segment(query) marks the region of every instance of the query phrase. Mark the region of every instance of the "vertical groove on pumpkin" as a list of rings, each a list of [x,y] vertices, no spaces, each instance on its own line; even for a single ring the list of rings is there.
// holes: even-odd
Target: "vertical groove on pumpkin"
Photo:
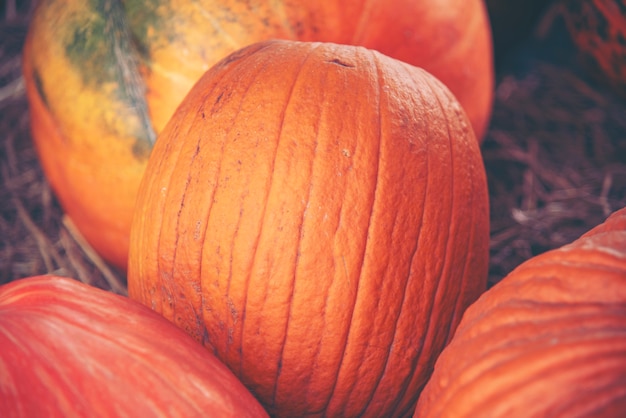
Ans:
[[[276,136],[273,140],[275,143],[274,151],[265,195],[265,203],[260,209],[263,213],[259,231],[257,235],[259,242],[266,233],[265,230],[270,223],[267,218],[271,215],[268,210],[268,206],[271,196],[277,193],[276,189],[275,174],[275,169],[279,155],[280,145],[280,139],[282,136],[284,118],[288,105],[291,100],[297,76],[302,66],[308,55],[308,53],[302,60],[300,66],[293,76],[294,80],[289,93],[287,94],[285,103],[281,110],[281,114],[277,119],[280,123]],[[257,395],[267,404],[273,401],[276,389],[277,376],[273,381],[274,387],[263,393],[257,391]],[[262,264],[259,260],[259,254],[256,250],[251,258],[251,264],[248,270],[253,274],[258,268],[254,266]],[[244,345],[242,340],[239,366],[242,371],[246,356]],[[249,383],[248,378],[245,374],[239,374],[239,377],[254,390],[259,389],[254,386],[259,382],[253,381]],[[249,296],[250,291],[247,290],[243,304],[244,313],[249,310]],[[261,325],[266,320],[262,311],[254,313]],[[265,287],[262,299],[265,301],[271,298],[268,292],[270,287]],[[246,279],[248,284],[246,288],[250,290],[250,285],[255,286],[250,273]],[[280,373],[280,363],[275,366],[277,375]],[[261,348],[257,347],[252,355],[256,359],[258,353],[256,350]],[[241,328],[243,333],[244,327],[249,321],[244,324],[242,320]],[[271,65],[271,62],[263,62],[267,65]],[[274,365],[269,365],[270,368],[274,368]],[[259,360],[253,360],[256,364]],[[267,232],[268,235],[273,232]],[[253,330],[250,334],[254,334]]]
[[[162,296],[161,291],[171,294],[171,283],[162,272],[169,271],[171,276],[173,269],[173,263],[166,268],[164,265],[163,255],[172,253],[172,249],[169,242],[163,242],[163,238],[169,240],[170,231],[163,227],[168,220],[164,214],[168,213],[168,201],[175,200],[170,198],[172,191],[172,186],[175,176],[173,175],[174,167],[178,165],[183,148],[184,142],[181,142],[179,147],[176,142],[173,147],[176,152],[175,156],[170,154],[170,146],[171,142],[168,142],[164,153],[160,154],[163,157],[157,159],[157,169],[158,177],[161,178],[160,173],[164,170],[171,172],[166,178],[168,183],[165,189],[165,196],[161,196],[163,204],[153,206],[161,211],[160,221],[161,223],[154,229],[159,232],[157,239],[155,256],[158,275],[154,280],[155,286],[159,287],[155,293]],[[158,302],[159,309],[156,310],[168,319],[173,320],[171,312],[166,312],[163,297]],[[185,126],[186,131],[185,137],[191,129],[191,124],[186,124],[186,126],[181,124],[176,126],[177,131],[181,126]],[[143,283],[145,279],[139,278],[138,280]],[[148,231],[153,226],[147,225]],[[150,196],[155,194],[148,191]],[[151,181],[148,176],[146,181]],[[153,305],[157,302],[152,300]]]
[[[180,233],[181,223],[186,226],[187,220],[185,216],[181,219],[187,198],[187,194],[194,172],[191,168],[200,151],[201,143],[205,138],[199,136],[196,142],[188,142],[181,141],[181,146],[174,146],[178,153],[174,156],[168,152],[164,153],[164,158],[160,158],[158,163],[161,167],[164,160],[173,161],[173,170],[168,177],[169,181],[166,190],[166,196],[163,197],[165,204],[155,206],[166,208],[171,205],[177,208],[175,219],[162,218],[163,223],[159,231],[169,231],[165,234],[173,238],[173,246],[167,238],[166,242],[161,241],[162,234],[159,238],[157,254],[162,255],[157,257],[158,271],[167,272],[157,279],[162,283],[161,287],[170,294],[174,294],[172,301],[187,302],[198,319],[198,329],[193,330],[185,328],[186,332],[190,334],[197,340],[202,341],[202,333],[199,321],[201,315],[202,301],[195,301],[200,306],[195,306],[193,301],[179,298],[176,291],[178,286],[177,257],[180,239],[184,240],[184,244],[180,244],[181,248],[199,244]],[[186,131],[182,136],[187,137],[192,128],[203,122],[197,120],[202,117],[201,112],[189,112],[185,118],[186,123],[179,124],[174,128],[178,130],[180,126],[186,126]],[[188,173],[181,189],[175,183],[181,176],[175,176],[174,173]],[[180,326],[180,322],[173,313],[165,315],[173,322]],[[201,277],[200,263],[191,265],[198,269],[197,286]],[[211,81],[209,95],[215,90],[216,86],[215,80]],[[169,222],[173,222],[172,231],[162,227]],[[194,150],[191,156],[191,162],[186,159],[190,148]],[[172,257],[164,261],[161,256],[165,254]],[[161,265],[162,261],[167,262],[167,266]],[[172,312],[178,311],[172,307]],[[165,209],[166,213],[172,213],[166,209]],[[167,143],[169,149],[170,142]]]
[[[411,379],[415,377],[417,368],[421,358],[421,351],[423,348],[423,343],[426,338],[426,329],[419,338],[422,342],[417,355],[413,357],[410,370],[405,379],[398,389],[397,399],[391,411],[396,411],[403,400],[406,392],[411,385]],[[430,153],[426,151],[426,171],[427,175],[425,179],[424,196],[424,204],[421,219],[421,224],[420,233],[417,238],[415,251],[411,257],[410,266],[411,276],[415,265],[416,255],[419,259],[424,254],[418,253],[424,246],[419,244],[421,233],[421,229],[424,225],[424,219],[426,215],[428,190],[429,180],[433,177],[429,173],[428,167],[430,167],[429,161]],[[420,76],[419,84],[415,81],[415,74],[408,71],[407,67],[403,66],[407,74],[407,78],[411,80],[415,89],[415,93],[419,95],[421,103],[427,103],[422,90],[423,81]],[[427,118],[425,131],[430,132],[430,124]],[[427,137],[424,142],[427,149],[430,141]],[[429,318],[430,314],[425,316]],[[421,104],[420,109],[424,106]],[[423,282],[420,286],[424,286]],[[408,290],[408,282],[407,287]]]
[[[239,225],[236,225],[230,242],[231,250],[226,280],[222,277],[216,278],[214,271],[210,271],[204,262],[208,257],[203,254],[214,247],[205,244],[207,239],[212,239],[208,231],[215,216],[220,216],[214,214],[216,193],[218,192],[222,178],[222,163],[228,159],[223,156],[231,140],[232,122],[238,118],[250,89],[257,81],[258,75],[266,68],[266,62],[259,66],[253,75],[245,69],[258,51],[257,49],[242,56],[241,61],[228,72],[218,71],[220,78],[211,81],[212,89],[205,95],[204,104],[210,99],[215,103],[210,103],[211,109],[209,119],[213,118],[213,114],[217,112],[215,108],[216,103],[223,105],[227,98],[222,98],[232,86],[241,87],[241,91],[238,95],[240,103],[233,105],[236,109],[226,122],[223,117],[209,123],[209,129],[215,129],[220,134],[221,142],[219,148],[219,156],[211,155],[211,160],[216,166],[209,182],[212,186],[211,192],[205,212],[200,241],[201,245],[199,265],[200,289],[202,289],[201,309],[203,321],[209,332],[209,336],[223,344],[219,346],[212,345],[222,360],[228,363],[235,374],[241,379],[243,356],[243,352],[236,349],[234,355],[228,343],[229,339],[213,334],[221,332],[230,333],[228,326],[224,323],[224,329],[216,332],[215,316],[212,312],[222,309],[228,310],[228,303],[226,299],[233,280],[232,269],[232,249],[234,245]],[[241,318],[238,328],[241,335],[245,320],[245,299],[248,295],[246,290],[244,298]],[[239,71],[245,71],[248,76],[246,85],[242,85],[238,77]],[[247,290],[250,278],[249,276],[234,279],[244,281]],[[231,355],[239,358],[238,367],[229,359]],[[220,282],[217,290],[207,291],[216,287],[214,282]],[[221,318],[232,318],[226,311]],[[200,140],[213,141],[216,139],[212,138],[200,138]],[[221,90],[216,90],[216,86],[222,86]],[[233,323],[232,332],[234,336],[235,328]],[[211,135],[212,131],[207,131],[206,135]],[[208,171],[204,166],[202,171]],[[223,116],[223,112],[217,115]],[[264,205],[261,210],[265,210]]]
[[[314,177],[316,161],[319,161],[318,155],[319,137],[319,128],[322,111],[318,111],[318,118],[316,122],[314,143],[312,147],[312,153],[309,158],[310,162],[310,171],[307,173],[308,183],[304,208],[301,214],[298,229],[298,240],[296,246],[296,253],[294,263],[290,302],[287,312],[287,319],[285,323],[284,336],[279,357],[282,361],[286,359],[285,353],[285,349],[288,343],[290,323],[293,317],[293,303],[296,291],[296,286],[298,282],[298,268],[302,253],[301,249],[302,244],[306,237],[304,236],[305,222],[310,205],[312,192],[314,188]],[[288,108],[295,88],[309,60],[317,51],[319,44],[312,45],[302,63],[302,65],[295,79],[291,88],[291,93],[286,108]],[[272,404],[276,406],[276,400],[279,390],[279,385],[282,368],[278,368],[273,391]],[[307,383],[303,383],[302,386],[305,390],[308,388],[311,375],[311,371],[307,371]],[[313,64],[317,64],[317,59]],[[305,258],[309,255],[305,253]],[[310,339],[314,338],[311,334]],[[308,137],[306,140],[308,146]]]
[[[380,171],[380,156],[382,131],[381,110],[381,105],[382,87],[378,69],[376,65],[376,79],[372,83],[378,87],[376,98],[377,116],[378,114],[377,127],[377,153],[376,166],[371,168],[375,173],[376,182],[373,185],[372,197],[373,196],[370,207],[369,220],[367,228],[366,239],[363,251],[360,257],[360,261],[361,265],[357,276],[356,293],[354,300],[354,304],[350,310],[348,322],[347,333],[345,337],[342,352],[347,353],[347,349],[351,342],[351,335],[353,331],[353,322],[356,309],[360,301],[361,288],[363,280],[363,272],[366,261],[366,256],[371,243],[372,223],[372,219],[377,201]],[[330,386],[329,396],[323,408],[326,411],[330,409],[337,395],[336,391],[337,385],[342,377],[342,371],[346,367],[344,363],[347,355],[343,355],[338,366],[337,371],[334,375],[334,380]],[[340,401],[348,403],[350,395],[348,391],[342,391]],[[346,410],[345,405],[342,405],[338,410]],[[357,381],[352,382],[350,390],[353,388]],[[371,64],[371,60],[368,60],[368,64]]]
[[[465,213],[460,216],[454,216],[458,206],[456,203],[456,193],[454,180],[458,170],[455,164],[455,153],[456,149],[450,128],[450,122],[448,113],[449,105],[442,104],[441,99],[438,93],[439,89],[435,89],[429,79],[426,79],[426,84],[431,90],[436,101],[439,105],[447,133],[450,161],[450,192],[451,196],[450,211],[450,217],[447,223],[448,227],[446,248],[441,276],[437,282],[437,287],[432,306],[434,312],[446,312],[446,310],[439,309],[438,306],[442,303],[442,299],[446,295],[440,296],[440,290],[444,281],[457,278],[452,276],[450,271],[454,271],[450,265],[452,263],[457,263],[456,259],[450,260],[453,249],[449,247],[454,240],[449,239],[455,235],[455,222],[459,219],[462,224],[465,220]],[[426,337],[428,337],[429,331],[433,329],[433,316],[431,311],[430,319],[427,329]],[[452,292],[456,286],[445,286],[444,288]],[[450,326],[451,318],[442,322]],[[466,251],[463,251],[463,255],[467,257]],[[466,249],[471,247],[468,242]],[[435,364],[433,359],[431,367]],[[439,347],[438,352],[444,347]],[[458,291],[456,299],[458,300]],[[445,331],[447,336],[448,331]]]
[[[443,311],[438,307],[443,303],[442,300],[446,295],[441,295],[442,289],[448,289],[450,286],[443,286],[444,282],[449,278],[450,274],[449,258],[452,251],[449,247],[453,241],[450,238],[452,232],[451,228],[454,221],[455,203],[455,196],[454,183],[455,169],[453,153],[454,153],[454,145],[451,136],[447,112],[447,108],[443,106],[437,93],[438,89],[434,87],[428,77],[422,77],[423,85],[429,88],[430,91],[429,95],[437,106],[440,123],[445,126],[448,141],[447,146],[450,166],[449,175],[450,186],[448,191],[450,194],[450,212],[449,217],[446,223],[440,221],[440,226],[448,225],[447,233],[445,236],[444,253],[440,272],[433,274],[434,282],[432,292],[433,296],[427,299],[431,300],[429,312],[426,316],[427,320],[422,339],[423,342],[418,351],[415,363],[416,367],[422,360],[422,352],[432,352],[433,348],[430,345],[436,344],[436,335],[432,336],[432,332],[438,333],[439,331],[433,324],[447,321],[440,321],[434,313],[439,313]],[[404,384],[402,390],[402,396],[398,396],[399,403],[396,408],[401,407],[401,403],[406,402],[404,398],[407,390],[413,385],[418,384],[420,388],[424,385],[430,372],[427,360],[425,370],[413,370],[412,377],[409,381]],[[430,346],[425,350],[426,345]]]
[[[391,339],[390,350],[386,357],[380,374],[376,380],[370,398],[358,415],[364,415],[366,411],[370,408],[370,404],[378,397],[377,392],[388,370],[391,355],[396,342],[396,332],[398,329],[398,323],[403,316],[406,315],[405,304],[409,294],[407,290],[410,286],[411,280],[414,276],[414,270],[413,261],[421,247],[419,244],[423,229],[423,223],[420,222],[419,229],[416,235],[415,242],[409,258],[409,263],[406,276],[402,277],[404,280],[404,288],[402,292],[402,300],[397,314],[395,319],[395,323],[393,327],[393,335]],[[423,203],[422,212],[419,218],[423,219],[424,215],[425,203],[429,188],[428,161],[427,159],[425,170],[426,175],[424,179],[425,185],[423,189],[422,198]],[[411,80],[411,84],[415,89],[415,93],[422,95],[414,78],[414,74],[408,71],[406,67],[402,66],[405,71],[408,80]],[[413,372],[416,365],[417,358],[414,360],[412,370],[406,374],[409,379]],[[400,384],[399,393],[405,392],[405,384]],[[374,59],[380,68],[380,63],[377,55],[373,54]],[[396,222],[391,233],[393,235],[396,229]],[[425,141],[425,147],[428,148],[428,141]],[[400,139],[409,141],[405,137]],[[398,403],[402,397],[398,396]],[[419,106],[416,102],[416,109]],[[389,411],[395,410],[395,407]]]
[[[469,232],[467,251],[463,251],[462,255],[464,260],[459,283],[460,287],[456,297],[452,313],[452,317],[447,324],[447,336],[444,342],[444,347],[449,342],[467,305],[473,301],[466,300],[466,295],[472,293],[467,291],[467,287],[470,282],[477,282],[472,278],[468,277],[468,271],[472,271],[471,266],[473,259],[477,256],[476,252],[477,228],[476,221],[479,217],[477,215],[477,211],[484,209],[482,202],[477,202],[476,193],[479,189],[476,185],[477,180],[474,175],[481,172],[482,167],[476,167],[477,160],[472,157],[471,152],[464,148],[462,155],[466,156],[462,162],[464,170],[461,175],[468,172],[469,183],[466,187],[468,188],[469,192],[464,191],[463,195],[466,208],[470,208],[471,212],[467,218],[464,214],[452,217],[455,219],[467,220]],[[475,138],[473,132],[473,128],[466,130],[463,121],[467,116],[461,108],[457,106],[447,106],[454,112],[456,133],[458,146],[474,148],[474,144],[469,142]],[[443,94],[451,104],[455,99],[450,92],[446,90]],[[472,132],[469,135],[464,132]],[[479,198],[483,198],[480,194]],[[481,289],[481,293],[485,289]]]
[[[457,264],[463,264],[458,288],[453,306],[452,315],[449,321],[445,321],[446,327],[446,338],[443,342],[444,346],[449,340],[464,306],[460,306],[465,302],[464,297],[466,286],[469,281],[466,275],[475,247],[474,242],[476,227],[474,220],[476,218],[475,213],[476,209],[474,187],[475,181],[474,174],[479,172],[474,166],[474,158],[464,158],[462,162],[464,170],[455,175],[454,164],[452,164],[453,172],[452,176],[459,175],[469,172],[469,184],[470,192],[467,197],[463,191],[464,198],[467,198],[467,203],[464,208],[471,208],[471,216],[467,217],[467,213],[462,213],[457,216],[452,212],[452,220],[459,220],[460,225],[458,227],[465,231],[464,225],[466,218],[469,234],[468,251],[463,251],[460,258],[456,258],[452,261]],[[454,99],[446,90],[442,96],[450,102],[441,108],[450,109],[454,110],[454,124],[452,124],[447,113],[443,113],[448,129],[448,135],[450,142],[451,155],[453,155],[455,150],[455,146],[450,129],[451,124],[458,127],[464,117],[459,107],[449,105]],[[455,129],[455,139],[458,147],[464,146],[473,146],[464,138],[459,138],[464,134],[462,129]],[[451,223],[449,235],[454,236]],[[456,289],[456,286],[449,286],[448,289]],[[470,165],[469,170],[465,169],[466,164]],[[464,155],[468,153],[463,150]],[[454,162],[454,155],[452,159]]]
[[[234,228],[230,242],[225,244],[230,245],[230,258],[228,264],[228,271],[227,278],[223,292],[224,296],[231,294],[231,287],[233,280],[237,282],[236,286],[242,286],[247,290],[250,280],[249,274],[244,277],[233,277],[233,258],[235,243],[239,234],[242,216],[242,206],[244,198],[242,195],[239,207],[239,216],[238,221]],[[266,68],[267,63],[263,63],[257,70],[256,74],[249,76],[250,81],[240,95],[240,102],[237,110],[232,117],[233,121],[237,120],[251,88],[256,84],[260,73]],[[230,135],[232,130],[230,125],[223,129],[224,133],[224,143],[221,149],[221,153],[218,159],[220,164],[215,176],[216,182],[220,179],[222,174],[221,165],[222,161],[229,159],[224,158],[224,151],[233,140]],[[243,354],[239,354],[239,368],[235,368],[236,361],[231,361],[228,359],[231,349],[227,344],[222,354],[223,359],[228,362],[233,370],[240,376],[243,368],[242,363]],[[236,327],[240,336],[243,332],[245,316],[245,303],[247,294],[245,290],[243,298],[241,320],[237,328],[234,319],[232,324],[233,340]],[[211,204],[208,210],[205,228],[205,235],[212,215],[213,204]],[[242,61],[236,68],[245,68],[250,57],[254,53],[243,58]],[[231,72],[228,73],[233,77],[232,84],[239,84],[235,75]],[[262,205],[261,210],[264,213],[266,209],[266,205]],[[207,288],[210,284],[206,283],[202,288]],[[232,315],[224,315],[230,320]],[[238,283],[240,279],[244,284]],[[223,339],[223,341],[229,341],[229,339]],[[225,329],[229,329],[228,325]]]

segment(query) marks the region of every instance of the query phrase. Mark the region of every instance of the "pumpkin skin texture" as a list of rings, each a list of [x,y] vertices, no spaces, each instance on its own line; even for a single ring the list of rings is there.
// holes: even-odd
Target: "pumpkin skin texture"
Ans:
[[[277,40],[253,44],[228,56],[206,73],[185,99],[157,141],[140,188],[131,235],[128,277],[129,295],[165,316],[217,354],[258,398],[272,416],[404,416],[410,414],[435,360],[457,324],[464,309],[486,289],[489,218],[486,180],[478,143],[459,103],[445,86],[425,71],[363,47]]]
[[[98,289],[71,279],[52,276],[38,276],[15,281],[0,287],[0,368],[0,414],[4,417],[189,417],[204,416],[235,417],[263,417],[267,415],[258,402],[224,365],[194,340],[157,314],[131,299]]]
[[[419,399],[415,417],[577,417],[602,418],[626,416],[626,285],[626,209],[620,209],[603,223],[570,244],[527,260],[500,282],[482,295],[466,312],[452,340],[437,360],[434,373]]]
[[[622,97],[626,99],[626,0],[595,0],[591,1],[575,0],[562,1],[563,16],[568,30],[574,43],[578,49],[583,66],[591,74],[611,88]]]
[[[303,2],[286,0],[245,2],[158,0],[104,0],[78,1],[41,0],[34,13],[24,51],[24,74],[29,102],[33,136],[44,171],[62,206],[87,240],[105,259],[124,271],[127,266],[129,232],[137,189],[156,135],[161,131],[184,96],[203,73],[224,56],[251,43],[273,38],[326,41],[363,45],[427,69],[450,87],[467,111],[478,138],[482,139],[490,116],[493,91],[493,64],[490,29],[482,0],[400,0]]]

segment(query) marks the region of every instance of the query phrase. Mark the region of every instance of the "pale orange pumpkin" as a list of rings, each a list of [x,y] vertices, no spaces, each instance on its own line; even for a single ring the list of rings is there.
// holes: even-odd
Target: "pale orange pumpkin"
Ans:
[[[270,414],[278,416],[401,416],[411,412],[436,358],[452,334],[465,308],[485,290],[488,259],[489,221],[487,186],[479,147],[463,108],[444,85],[425,71],[366,48],[323,43],[271,41],[251,45],[225,58],[200,79],[167,125],[154,148],[140,188],[132,231],[128,277],[129,295],[165,316],[216,353],[262,402]]]
[[[207,69],[230,52],[254,42],[274,38],[326,41],[362,45],[425,68],[446,83],[464,106],[479,139],[483,137],[489,120],[493,91],[493,64],[489,23],[482,0],[429,0],[323,1],[257,1],[253,2],[166,0],[157,1],[125,0],[66,1],[42,0],[33,15],[24,51],[24,74],[29,102],[33,136],[44,171],[62,206],[89,243],[106,259],[123,270],[127,265],[129,229],[138,185],[154,140],[190,88]]]
[[[434,373],[425,388],[419,401],[415,417],[434,418],[442,417],[473,418],[478,416],[501,417],[547,417],[614,418],[626,416],[626,207],[614,213],[603,223],[570,244],[529,259],[483,295],[466,312],[453,338],[436,362]]]
[[[0,416],[5,418],[24,417],[174,417],[186,418],[210,416],[244,418],[268,417],[258,402],[225,366],[199,344],[169,322],[146,307],[125,297],[101,290],[68,278],[52,276],[38,276],[13,281],[0,287]]]

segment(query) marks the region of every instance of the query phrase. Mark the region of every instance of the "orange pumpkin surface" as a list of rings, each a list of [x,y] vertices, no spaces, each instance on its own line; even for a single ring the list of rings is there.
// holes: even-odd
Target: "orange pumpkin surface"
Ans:
[[[124,297],[92,287],[71,279],[52,276],[39,276],[14,281],[0,287],[0,414],[3,418],[32,417],[177,417],[185,418],[210,416],[223,417],[267,417],[266,413],[258,402],[225,366],[203,347],[165,319],[138,303]]]
[[[428,418],[446,417],[465,418],[484,416],[495,417],[563,417],[614,418],[626,416],[626,208],[614,213],[603,223],[570,244],[535,257],[522,264],[468,308],[453,338],[436,362],[434,373],[423,391],[414,416]]]
[[[41,0],[33,15],[24,51],[24,74],[29,102],[33,137],[45,172],[62,206],[90,244],[106,259],[123,270],[127,267],[128,238],[137,188],[153,143],[188,90],[207,69],[230,52],[254,42],[271,38],[326,41],[362,45],[427,69],[449,86],[465,108],[479,139],[483,137],[490,115],[493,90],[493,64],[489,23],[482,0],[400,0],[304,2],[291,0],[242,2],[207,0],[198,1],[162,0],[157,1],[125,0],[65,1]]]
[[[131,236],[128,277],[129,295],[165,316],[216,353],[275,416],[401,416],[410,413],[439,353],[454,330],[466,306],[485,290],[488,254],[489,217],[485,173],[477,141],[468,120],[457,100],[444,85],[425,71],[365,48],[323,43],[273,41],[254,44],[225,58],[200,79],[167,125],[153,151],[140,189]]]

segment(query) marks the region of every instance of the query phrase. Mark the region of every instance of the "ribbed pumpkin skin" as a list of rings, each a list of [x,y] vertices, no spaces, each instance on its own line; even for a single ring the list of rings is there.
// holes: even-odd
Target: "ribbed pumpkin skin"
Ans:
[[[466,312],[454,336],[437,361],[433,375],[423,391],[414,417],[444,417],[571,417],[601,418],[626,417],[626,208],[610,216],[604,224],[600,225],[570,244],[528,260],[483,295]]]
[[[0,287],[0,414],[4,418],[23,417],[205,417],[263,417],[267,415],[258,402],[223,364],[183,332],[155,313],[130,299],[86,285],[71,279],[52,276],[38,276],[12,282]]]
[[[567,28],[573,40],[580,52],[583,63],[587,70],[626,99],[626,0],[563,0],[562,5],[563,14]]]
[[[273,416],[398,416],[410,414],[435,360],[466,308],[486,287],[489,218],[485,175],[478,144],[460,105],[441,83],[424,71],[364,48],[322,43],[273,41],[255,44],[230,55],[204,75],[179,108],[157,141],[141,186],[131,236],[128,279],[129,295],[164,315],[215,352],[255,394]]]

